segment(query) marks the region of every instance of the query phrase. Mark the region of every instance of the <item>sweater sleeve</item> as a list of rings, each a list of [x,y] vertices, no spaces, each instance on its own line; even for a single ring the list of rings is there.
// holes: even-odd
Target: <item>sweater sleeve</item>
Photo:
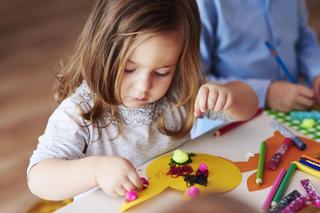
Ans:
[[[89,140],[89,134],[88,127],[85,126],[83,120],[80,115],[79,111],[80,105],[70,98],[68,98],[62,102],[50,117],[47,124],[45,131],[39,138],[39,142],[37,148],[33,153],[30,159],[29,165],[27,169],[27,174],[29,174],[30,169],[35,165],[40,162],[49,159],[56,158],[70,160],[83,158],[86,145]]]

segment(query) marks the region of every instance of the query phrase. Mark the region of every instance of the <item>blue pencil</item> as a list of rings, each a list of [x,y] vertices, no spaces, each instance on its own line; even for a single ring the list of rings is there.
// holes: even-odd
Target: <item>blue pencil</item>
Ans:
[[[266,41],[265,44],[269,50],[271,54],[276,62],[276,63],[280,69],[286,77],[290,82],[295,84],[299,82],[292,76],[292,75],[287,67],[284,63],[280,56],[278,54],[276,50],[271,43],[272,42]]]
[[[318,171],[320,171],[320,167],[316,165],[310,163],[303,159],[300,159],[299,161],[300,163],[310,167]]]

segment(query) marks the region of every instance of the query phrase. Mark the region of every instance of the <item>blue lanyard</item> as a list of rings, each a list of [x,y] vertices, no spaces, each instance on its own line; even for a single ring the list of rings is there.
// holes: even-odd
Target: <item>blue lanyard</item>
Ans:
[[[272,43],[274,43],[274,36],[272,30],[270,19],[269,13],[270,5],[270,1],[272,0],[264,0],[264,18],[267,25],[267,28],[269,37],[269,41]]]

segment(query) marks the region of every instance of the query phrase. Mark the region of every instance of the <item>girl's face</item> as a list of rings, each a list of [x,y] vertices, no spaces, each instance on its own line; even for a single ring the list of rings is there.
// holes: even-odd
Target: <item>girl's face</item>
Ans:
[[[179,40],[179,33],[172,33],[170,34],[161,34],[150,37],[135,48],[133,52],[130,56],[125,68],[123,79],[120,86],[120,94],[123,105],[130,108],[138,108],[144,105],[155,102],[165,95],[170,85],[173,78],[180,54],[182,50],[182,39]]]

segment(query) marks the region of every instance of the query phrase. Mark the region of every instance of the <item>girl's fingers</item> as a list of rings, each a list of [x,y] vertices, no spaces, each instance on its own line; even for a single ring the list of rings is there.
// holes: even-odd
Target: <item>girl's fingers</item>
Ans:
[[[115,192],[116,196],[121,196],[121,197],[125,196],[126,192],[127,192],[122,186],[118,186],[118,187],[114,189],[114,194]]]
[[[209,110],[214,111],[223,111],[227,110],[232,106],[233,102],[232,94],[226,90],[226,89],[216,85],[207,85],[202,87],[201,87],[199,91],[195,102],[194,115],[196,117],[198,117]]]
[[[199,107],[201,112],[203,113],[207,111],[207,102],[209,90],[207,87],[201,87],[198,93],[198,101]]]
[[[134,187],[138,189],[142,189],[143,188],[143,184],[141,179],[137,172],[134,169],[134,171],[128,174],[128,180]]]
[[[115,190],[109,191],[102,190],[108,195],[114,197],[118,197],[118,195],[116,191]]]
[[[233,99],[231,94],[229,92],[227,95],[227,100],[223,109],[223,111],[226,111],[230,109],[233,104]]]
[[[133,190],[135,190],[137,187],[133,184],[135,183],[132,183],[129,179],[129,177],[127,180],[123,182],[122,186],[127,192]]]
[[[216,105],[217,100],[218,96],[218,91],[214,90],[213,90],[209,91],[209,93],[207,102],[207,106],[208,110],[209,110],[213,111]]]
[[[220,91],[218,96],[217,101],[215,106],[214,111],[222,111],[226,103],[227,99],[227,94],[223,92]]]
[[[201,109],[197,109],[194,111],[194,115],[197,119],[197,117],[201,117],[202,115],[201,111],[199,110]]]
[[[197,97],[195,103],[194,111],[194,115],[196,118],[202,115],[202,114],[199,107],[198,96]]]

